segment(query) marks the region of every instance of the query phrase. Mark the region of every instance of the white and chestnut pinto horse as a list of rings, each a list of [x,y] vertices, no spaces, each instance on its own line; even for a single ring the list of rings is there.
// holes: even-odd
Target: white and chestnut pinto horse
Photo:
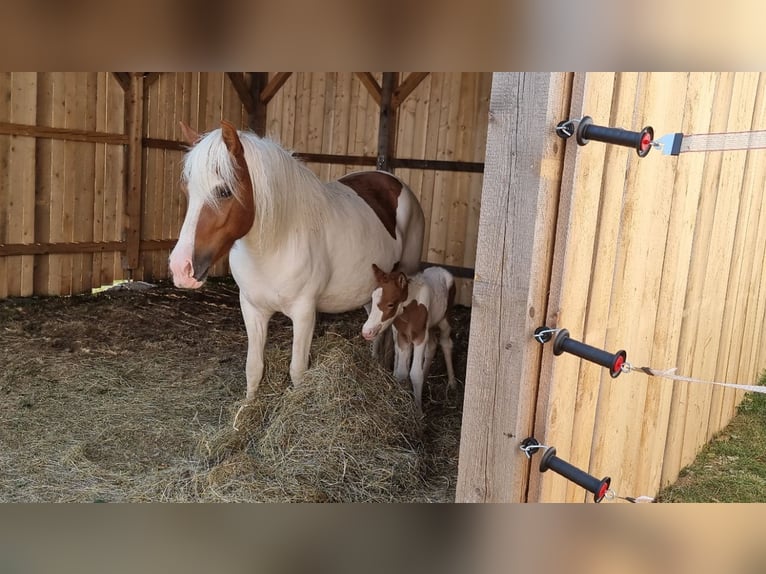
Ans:
[[[409,374],[418,411],[422,413],[422,389],[436,351],[436,341],[430,329],[439,326],[439,342],[443,352],[448,374],[448,390],[456,387],[452,359],[451,327],[446,316],[454,301],[455,293],[454,277],[442,267],[429,267],[422,272],[410,277],[395,267],[390,274],[384,272],[375,263],[371,267],[378,286],[372,294],[372,309],[362,331],[364,339],[372,340],[392,325],[396,342],[394,376],[400,382],[405,382]]]
[[[349,174],[337,181],[324,183],[279,145],[249,132],[238,132],[232,124],[224,121],[221,128],[201,136],[182,124],[185,139],[192,147],[184,159],[183,178],[189,202],[179,239],[170,256],[170,267],[176,287],[200,288],[212,264],[228,252],[230,268],[240,290],[240,304],[248,336],[246,371],[248,400],[254,397],[262,377],[264,348],[270,316],[280,311],[292,319],[294,330],[290,374],[293,384],[299,384],[308,365],[316,311],[335,313],[356,309],[368,303],[376,281],[367,271],[372,261],[389,268],[397,261],[413,273],[419,266],[425,220],[420,205],[411,190],[393,175],[383,172],[362,172]]]

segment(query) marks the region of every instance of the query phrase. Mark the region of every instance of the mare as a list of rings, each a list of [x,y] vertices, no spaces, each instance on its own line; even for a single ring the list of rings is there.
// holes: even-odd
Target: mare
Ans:
[[[302,163],[276,143],[246,131],[238,131],[231,123],[223,121],[220,128],[201,136],[182,123],[184,138],[191,147],[184,159],[182,181],[189,202],[177,244],[170,255],[169,264],[176,287],[201,288],[213,263],[228,253],[231,272],[239,287],[241,310],[248,334],[246,399],[253,399],[263,375],[265,344],[269,319],[277,311],[292,319],[293,335],[290,376],[294,386],[299,384],[308,365],[316,312],[340,313],[367,305],[376,280],[370,274],[359,272],[374,262],[387,268],[400,260],[404,268],[413,272],[419,268],[424,228],[423,212],[412,190],[396,177],[383,171],[357,172],[324,184]]]
[[[409,373],[417,409],[422,413],[422,388],[429,371],[436,349],[436,340],[430,332],[437,326],[439,330],[439,343],[443,352],[448,373],[448,389],[456,387],[452,359],[451,328],[446,315],[454,303],[455,292],[454,277],[442,267],[428,267],[422,272],[410,277],[396,267],[389,273],[382,271],[376,264],[372,264],[373,274],[378,286],[372,294],[372,304],[369,316],[361,332],[365,339],[372,340],[391,326],[394,332],[395,350],[394,377],[401,382],[406,381]]]

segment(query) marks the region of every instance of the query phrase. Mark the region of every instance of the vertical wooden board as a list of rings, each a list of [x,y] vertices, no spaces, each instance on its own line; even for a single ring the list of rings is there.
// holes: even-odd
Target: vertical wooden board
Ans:
[[[424,158],[437,158],[439,147],[439,133],[440,117],[442,109],[441,102],[446,73],[431,73],[430,78],[428,107],[424,125],[426,135],[424,141]],[[431,240],[430,231],[433,217],[432,213],[437,182],[436,172],[428,170],[424,172],[420,183],[421,187],[419,198],[426,220],[423,249],[423,259],[428,261]]]
[[[434,179],[433,196],[430,213],[429,223],[427,261],[437,263],[445,263],[447,258],[447,248],[449,219],[452,197],[457,184],[456,179],[448,172],[436,172]],[[460,107],[460,73],[449,73],[443,88],[438,126],[436,158],[442,160],[451,160],[454,156],[457,143],[458,128],[457,124]]]
[[[559,120],[568,99],[565,74],[494,74],[478,251],[460,451],[457,491],[457,501],[516,502],[524,500],[528,465],[518,449],[519,442],[531,431],[534,399],[541,349],[530,337],[544,313],[554,227],[556,191],[560,182],[562,147],[547,128]]]
[[[30,243],[34,241],[35,207],[35,139],[31,137],[11,136],[9,155],[8,178],[9,197],[8,208],[8,225],[7,240],[11,243]],[[37,92],[37,72],[17,72],[12,74],[11,115],[11,122],[32,125],[36,124]],[[8,294],[12,296],[27,296],[33,293],[33,256],[7,257],[6,281],[8,281]]]
[[[463,258],[463,265],[467,267],[473,267],[475,262],[475,255],[477,243],[482,182],[483,178],[482,174],[470,174],[467,189],[463,191],[466,197],[468,208],[465,230],[465,248]],[[488,109],[489,87],[491,83],[491,74],[479,73],[479,97],[474,109],[474,117],[472,121],[473,129],[473,152],[471,156],[471,161],[484,162],[486,142]]]
[[[95,193],[95,163],[96,143],[83,143],[80,147],[81,158],[79,163],[77,187],[76,191],[75,216],[76,225],[74,232],[75,242],[90,242],[94,241],[93,228]],[[97,84],[98,72],[88,72],[83,75],[83,95],[84,107],[82,120],[84,129],[94,131],[96,127]],[[93,253],[84,253],[79,256],[80,271],[73,286],[73,292],[78,293],[89,292],[93,287]]]
[[[304,72],[297,74],[297,86],[295,114],[291,148],[296,151],[307,151],[307,147],[309,126],[308,122],[310,101],[312,72]]]
[[[716,216],[720,222],[718,228],[714,227],[720,246],[711,255],[722,254],[724,258],[711,260],[720,262],[721,275],[716,283],[722,300],[719,327],[719,344],[716,350],[717,360],[713,375],[717,381],[727,379],[729,356],[732,336],[742,340],[738,325],[736,330],[733,322],[736,299],[735,291],[741,267],[742,254],[737,252],[737,234],[747,229],[745,221],[738,221],[744,196],[743,189],[743,177],[747,167],[748,153],[742,150],[724,155],[719,187],[727,191],[725,195],[726,204],[723,210],[716,205]],[[758,73],[738,73],[735,79],[735,85],[732,97],[732,109],[729,114],[728,131],[748,131],[752,128],[753,112],[757,93]],[[706,442],[728,422],[728,415],[723,414],[723,404],[727,393],[734,393],[721,387],[716,387],[712,394]],[[719,192],[719,199],[725,197]]]
[[[170,239],[170,231],[175,222],[175,211],[174,207],[176,191],[175,187],[179,171],[175,161],[178,154],[172,150],[165,150],[163,157],[161,190],[162,196],[158,203],[160,211],[158,225],[155,229],[156,239]],[[182,87],[180,73],[167,74],[166,93],[164,108],[161,119],[165,138],[172,139],[175,133],[178,120],[177,114],[181,111],[178,105],[178,92]],[[155,280],[165,279],[169,277],[168,266],[169,249],[155,251]],[[225,86],[230,87],[230,82],[224,82]]]
[[[92,232],[94,241],[105,241],[106,196],[107,190],[105,189],[107,144],[96,144],[94,154],[94,198]],[[111,74],[107,72],[100,72],[97,77],[96,98],[96,109],[95,122],[97,131],[106,132],[107,108],[109,102],[108,91]],[[107,283],[104,279],[103,269],[105,260],[111,259],[111,253],[93,253],[92,258],[92,272],[94,286],[101,286]]]
[[[675,332],[676,342],[668,345],[674,354],[653,353],[652,361],[660,368],[678,365],[680,372],[686,373],[691,365],[684,362],[689,355],[688,346],[692,341],[685,333],[689,326],[686,302],[693,271],[692,258],[701,193],[704,168],[706,158],[705,154],[683,154],[675,161],[676,177],[674,184],[674,208],[672,212],[668,242],[669,249],[676,249],[676,267],[667,271],[679,275],[674,286],[671,282],[673,277],[669,276],[663,290],[672,293],[672,316],[667,320]],[[687,411],[689,383],[673,383],[659,487],[663,487],[676,479],[679,471]],[[704,133],[709,131],[713,101],[716,91],[716,73],[691,73],[689,77],[683,117],[682,133]]]
[[[682,320],[692,238],[691,229],[694,223],[699,191],[698,183],[690,188],[685,171],[677,169],[676,162],[656,154],[654,160],[659,165],[654,184],[671,199],[662,242],[653,245],[658,249],[648,254],[649,264],[654,264],[660,272],[659,292],[654,307],[655,319],[651,333],[652,344],[648,361],[652,365],[669,365],[675,361],[679,342],[679,328]],[[638,448],[634,447],[632,467],[635,471],[634,488],[643,493],[654,494],[659,488],[667,437],[673,390],[673,384],[659,379],[648,379],[642,415],[632,426],[639,433]],[[669,131],[688,131],[696,116],[704,115],[704,111],[695,109],[698,104],[687,104],[689,97],[697,95],[689,87],[689,76],[684,74],[661,75],[668,84],[668,92],[664,99],[677,105],[665,105],[646,112],[645,123],[652,117],[657,124],[666,125]],[[649,302],[644,297],[643,309],[648,309]],[[709,121],[709,110],[704,122]],[[648,233],[658,233],[656,228]],[[631,375],[631,379],[640,375]]]
[[[632,155],[627,174],[624,208],[621,223],[622,233],[617,254],[611,312],[620,318],[606,336],[606,349],[627,348],[631,361],[643,363],[651,359],[661,284],[662,263],[673,195],[666,190],[672,189],[673,171],[670,162],[645,162]],[[642,434],[648,390],[646,376],[633,375],[602,386],[594,433],[592,466],[608,470],[614,481],[625,491],[642,490],[646,487],[638,482],[641,469],[644,465],[661,464],[642,457]],[[679,74],[641,74],[637,92],[638,105],[635,128],[645,125],[653,118],[670,123],[678,120],[679,110],[668,106],[666,102],[683,102],[687,82]],[[651,402],[662,398],[649,396]]]
[[[141,204],[141,240],[147,240],[154,239],[156,231],[155,227],[156,217],[158,213],[158,198],[162,192],[158,189],[162,184],[162,168],[164,156],[164,150],[153,148],[144,148],[143,197]],[[167,74],[162,74],[145,89],[147,99],[144,123],[146,133],[160,137],[164,129],[160,110],[165,96]],[[155,251],[142,251],[140,255],[140,269],[138,273],[143,280],[151,282],[155,280]],[[200,100],[199,104],[203,111],[199,120],[202,126],[209,126],[205,102]]]
[[[616,253],[620,232],[620,220],[625,182],[625,168],[633,151],[619,146],[605,146],[601,188],[596,221],[590,224],[594,229],[593,259],[587,295],[585,319],[582,332],[582,339],[599,348],[604,348],[608,330],[617,318],[609,315]],[[580,361],[573,412],[573,425],[569,457],[572,462],[585,470],[589,467],[600,385],[610,384],[610,379],[602,367],[586,361]],[[611,108],[604,124],[612,126],[630,126],[633,122],[635,110],[635,96],[638,79],[638,73],[620,73],[615,76]],[[566,500],[583,500],[583,490],[572,482],[567,487]]]
[[[324,126],[325,110],[325,101],[326,73],[318,72],[310,73],[310,85],[308,95],[308,105],[306,123],[306,136],[305,147],[301,150],[313,153],[322,153],[322,134]]]
[[[75,206],[78,184],[79,184],[78,165],[80,151],[78,142],[63,142],[63,166],[59,192],[62,197],[62,206],[60,224],[60,241],[70,243],[74,241],[75,231]],[[64,119],[62,127],[84,129],[83,124],[85,104],[84,100],[83,79],[80,73],[64,73],[60,79],[63,95]],[[69,295],[73,293],[74,279],[75,274],[80,275],[82,268],[82,260],[77,256],[68,254],[60,256],[60,266],[61,288],[60,294]]]
[[[466,192],[469,181],[469,173],[452,173],[454,184],[449,200],[449,207],[447,225],[447,239],[445,247],[445,263],[460,266],[464,265],[464,258],[468,212],[468,198]],[[458,160],[463,160],[472,156],[474,131],[471,127],[473,114],[478,98],[478,79],[476,73],[460,73],[459,78],[460,85],[457,120],[456,124],[457,130],[454,157]]]
[[[35,223],[35,242],[46,243],[51,241],[51,218],[52,164],[51,160],[52,150],[51,140],[39,139],[36,142],[36,158],[35,177],[36,183],[35,200],[36,204]],[[53,112],[53,82],[51,73],[42,72],[38,73],[37,119],[37,125],[46,126],[51,125]],[[52,274],[51,256],[41,255],[36,257],[34,272],[34,293],[40,295],[50,294],[49,280]]]
[[[0,243],[8,242],[8,230],[9,226],[8,215],[11,210],[7,207],[11,201],[11,196],[8,177],[9,169],[11,136],[0,136]],[[10,104],[12,97],[12,73],[3,71],[0,75],[0,121],[10,121]],[[6,298],[8,294],[8,284],[7,257],[0,257],[0,298]]]
[[[701,370],[705,379],[714,380],[718,379],[719,347],[722,337],[722,325],[725,313],[727,280],[732,259],[732,243],[734,235],[734,225],[739,204],[739,188],[741,184],[741,175],[746,154],[738,151],[721,153],[720,169],[716,180],[717,190],[714,218],[711,233],[711,241],[708,253],[709,261],[715,261],[721,276],[707,272],[704,288],[706,300],[704,314],[699,324],[698,336],[703,342],[704,351],[701,360]],[[711,417],[716,418],[716,411],[720,411],[721,388],[715,387],[706,395],[702,415],[697,423],[695,438],[695,451],[702,447],[711,437]],[[742,129],[743,119],[747,118],[748,122],[752,117],[752,108],[748,111],[742,101],[744,95],[743,74],[735,74],[730,107],[725,131],[737,131]]]
[[[546,326],[568,328],[575,339],[583,340],[582,336],[593,252],[605,150],[604,146],[578,147],[573,140],[566,144],[566,154],[558,210],[555,248]],[[570,458],[573,417],[577,386],[576,374],[579,364],[577,358],[562,355],[550,361],[550,345],[546,350],[538,397],[534,435],[545,444],[558,446],[562,458]],[[610,115],[614,77],[613,73],[576,75],[571,107],[568,117],[582,117],[585,109],[596,118],[607,119]],[[562,501],[566,499],[567,483],[563,480],[532,472],[530,480],[530,500]],[[547,126],[549,134],[553,126]]]
[[[766,254],[766,196],[760,192],[762,182],[766,176],[766,162],[763,155],[752,151],[749,160],[750,168],[747,174],[746,185],[752,186],[753,208],[751,212],[751,239],[747,239],[748,250],[752,255],[752,263],[743,265],[744,275],[741,279],[740,289],[744,293],[745,305],[745,315],[741,333],[743,341],[738,363],[736,379],[742,381],[757,381],[764,367],[763,347],[759,345],[759,334],[762,330],[763,322],[758,320],[759,301],[762,293],[766,293],[766,285],[763,281],[764,261]],[[759,79],[758,98],[756,102],[752,126],[763,126],[766,120],[763,116],[766,112],[766,74],[761,73]],[[737,405],[743,397],[743,393],[737,392],[734,400]]]
[[[126,163],[125,146],[107,146],[107,156],[105,182],[106,190],[106,198],[104,226],[106,235],[104,239],[115,241],[124,239],[123,232],[125,225],[125,207]],[[125,133],[125,91],[110,77],[109,98],[107,109],[107,129],[116,133]],[[122,266],[122,253],[113,253],[108,267],[104,265],[104,270],[107,274],[104,278],[106,282],[124,278],[125,272]]]
[[[679,352],[679,370],[688,376],[699,378],[709,377],[711,372],[710,362],[715,360],[708,337],[710,329],[703,319],[701,311],[714,303],[706,289],[707,268],[713,246],[712,235],[722,155],[717,152],[706,153],[706,160],[704,165],[700,200],[695,228],[695,233],[689,279],[685,301],[685,319],[682,325]],[[680,466],[684,466],[693,460],[704,441],[702,437],[706,435],[712,389],[704,385],[690,385],[687,390],[687,411],[682,439]],[[709,132],[725,132],[731,102],[734,73],[720,73],[717,77],[716,93],[713,102]]]
[[[750,384],[757,382],[758,374],[743,367],[743,358],[750,355],[751,351],[748,341],[754,336],[754,323],[748,312],[758,288],[752,282],[752,270],[762,259],[764,243],[758,243],[759,223],[761,216],[762,202],[761,184],[766,178],[765,164],[757,150],[747,152],[746,166],[742,186],[742,196],[736,228],[735,250],[732,260],[739,268],[734,284],[730,283],[727,301],[734,300],[730,313],[731,329],[728,346],[722,348],[722,352],[726,359],[725,380]],[[757,74],[757,93],[753,109],[752,126],[754,130],[766,123],[766,95],[763,74]],[[736,414],[736,408],[742,397],[742,393],[727,388],[722,401],[720,426],[725,424]]]
[[[289,149],[294,150],[296,114],[297,112],[297,102],[299,87],[299,74],[293,73],[281,89],[279,94],[283,102],[282,114],[281,135],[278,139],[283,145]]]

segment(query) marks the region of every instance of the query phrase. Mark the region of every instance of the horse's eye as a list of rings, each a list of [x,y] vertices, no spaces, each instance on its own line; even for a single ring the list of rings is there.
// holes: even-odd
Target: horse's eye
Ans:
[[[233,194],[230,188],[224,186],[215,188],[215,194],[218,199],[225,199],[230,198]]]
[[[387,306],[388,309],[393,309],[395,306],[395,304],[393,303],[388,303]]]

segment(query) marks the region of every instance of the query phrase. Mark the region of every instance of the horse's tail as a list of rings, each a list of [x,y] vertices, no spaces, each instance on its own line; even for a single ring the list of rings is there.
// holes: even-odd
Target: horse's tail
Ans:
[[[415,195],[409,187],[403,183],[403,188],[406,193],[402,195],[407,198],[409,204],[409,208],[406,212],[406,220],[402,226],[404,230],[403,235],[402,255],[400,259],[401,269],[404,273],[411,275],[417,273],[420,269],[421,256],[424,236],[425,222],[423,211],[421,206]]]

